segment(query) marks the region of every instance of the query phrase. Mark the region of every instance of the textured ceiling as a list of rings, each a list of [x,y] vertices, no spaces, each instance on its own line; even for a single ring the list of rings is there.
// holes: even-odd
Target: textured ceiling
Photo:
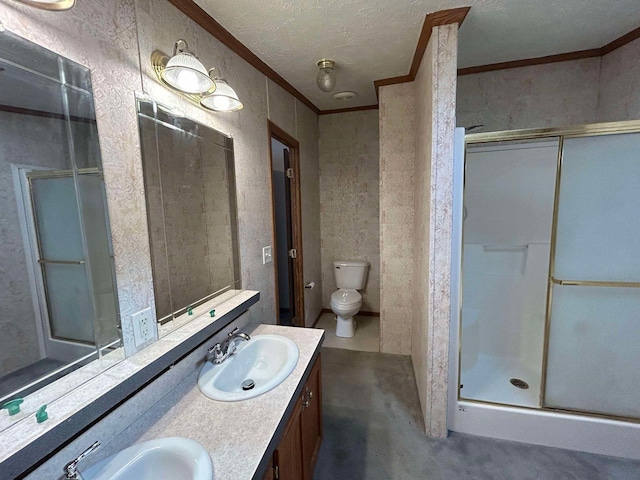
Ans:
[[[327,0],[194,0],[206,11],[247,47],[322,110],[377,104],[373,80],[408,74],[409,69],[425,15],[435,11],[471,5],[471,9],[460,31],[459,68],[554,54],[599,47],[640,26],[640,0]],[[316,62],[323,57],[336,60],[337,86],[332,93],[323,93],[315,86]],[[349,102],[341,102],[333,99],[331,94],[346,90],[356,91],[359,97]]]

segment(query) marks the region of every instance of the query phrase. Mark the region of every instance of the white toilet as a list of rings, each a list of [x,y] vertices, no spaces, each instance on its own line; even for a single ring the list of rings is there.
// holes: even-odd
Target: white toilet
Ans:
[[[332,310],[337,316],[336,336],[341,337],[354,337],[356,328],[353,316],[357,314],[362,304],[362,297],[357,290],[364,288],[366,280],[369,264],[365,261],[333,261],[335,279],[338,290],[332,293],[330,304]]]

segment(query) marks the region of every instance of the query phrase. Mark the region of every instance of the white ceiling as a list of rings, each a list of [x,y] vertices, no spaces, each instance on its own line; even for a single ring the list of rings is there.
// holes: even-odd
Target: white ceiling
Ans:
[[[194,0],[206,11],[247,47],[322,110],[377,104],[373,80],[408,74],[425,15],[440,10],[471,5],[471,9],[460,31],[459,52],[459,68],[562,53],[599,47],[640,26],[640,0],[324,0]],[[337,65],[337,86],[331,94],[322,92],[315,86],[316,62],[322,58],[333,58]],[[333,100],[332,93],[353,89],[358,95],[355,100],[344,102]]]

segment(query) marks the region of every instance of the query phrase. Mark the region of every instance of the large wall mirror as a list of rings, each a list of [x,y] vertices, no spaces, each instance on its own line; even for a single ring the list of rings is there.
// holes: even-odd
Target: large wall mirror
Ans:
[[[0,34],[0,394],[0,404],[32,395],[55,380],[83,366],[120,346],[117,293],[110,231],[90,74],[88,69],[8,32]],[[20,414],[10,415],[7,408],[0,409],[0,430],[22,418],[41,405],[25,400]],[[54,399],[46,396],[37,400],[44,404]]]
[[[233,143],[230,137],[176,114],[151,100],[138,99],[138,114],[142,153],[157,318],[162,327],[161,334],[169,330],[173,320],[188,320],[193,309],[206,302],[209,306],[215,298],[224,298],[241,288],[240,281]]]

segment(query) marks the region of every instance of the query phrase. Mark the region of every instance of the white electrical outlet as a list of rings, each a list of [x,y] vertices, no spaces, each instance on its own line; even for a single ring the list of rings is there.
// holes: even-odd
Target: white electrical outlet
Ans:
[[[132,321],[133,325],[135,346],[139,347],[156,337],[156,326],[152,316],[151,308],[146,308],[132,315]]]
[[[272,262],[273,261],[272,256],[272,248],[271,246],[267,246],[262,248],[262,264],[265,265]]]

